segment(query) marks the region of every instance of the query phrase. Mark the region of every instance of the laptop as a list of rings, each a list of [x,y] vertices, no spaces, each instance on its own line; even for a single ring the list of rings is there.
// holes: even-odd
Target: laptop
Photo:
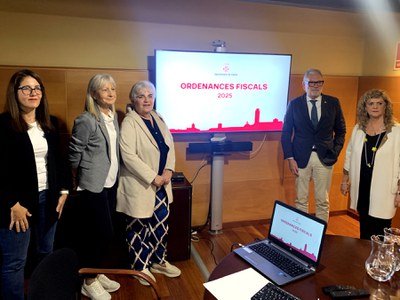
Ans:
[[[277,200],[274,205],[273,213],[267,238],[234,250],[235,253],[250,264],[254,268],[277,285],[281,286],[315,273],[320,260],[327,223],[322,220],[299,210],[287,204]],[[279,267],[276,265],[283,265]]]

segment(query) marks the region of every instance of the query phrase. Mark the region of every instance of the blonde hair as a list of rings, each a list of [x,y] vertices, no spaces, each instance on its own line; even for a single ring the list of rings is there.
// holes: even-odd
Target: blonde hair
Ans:
[[[390,98],[387,93],[383,90],[379,89],[372,89],[365,92],[360,98],[358,102],[357,109],[357,123],[362,130],[365,131],[370,117],[367,112],[366,107],[368,100],[375,98],[380,98],[385,101],[384,123],[386,130],[390,129],[394,125],[396,121],[393,115],[393,106]]]
[[[107,83],[111,83],[114,88],[116,88],[116,83],[112,76],[108,74],[97,74],[90,79],[87,90],[84,110],[92,114],[96,119],[100,119],[100,114],[98,109],[97,108],[96,100],[94,99],[92,95],[97,91],[104,87]],[[115,113],[115,106],[114,103],[111,107],[112,112]]]

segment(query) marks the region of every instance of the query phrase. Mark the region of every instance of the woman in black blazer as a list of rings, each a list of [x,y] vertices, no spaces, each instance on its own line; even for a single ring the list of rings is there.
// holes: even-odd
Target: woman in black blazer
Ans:
[[[56,118],[49,115],[45,89],[39,76],[31,70],[22,70],[17,72],[11,77],[7,90],[5,112],[0,115],[0,138],[2,145],[0,149],[0,164],[2,168],[0,176],[0,233],[1,281],[1,294],[4,299],[24,299],[24,271],[29,243],[32,242],[33,249],[35,249],[38,261],[53,250],[53,246],[57,219],[61,216],[64,204],[68,195],[66,173],[60,156],[59,145],[58,123]]]

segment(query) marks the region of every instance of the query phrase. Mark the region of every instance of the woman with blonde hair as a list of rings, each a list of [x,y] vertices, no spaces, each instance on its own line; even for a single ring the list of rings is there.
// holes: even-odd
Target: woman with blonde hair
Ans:
[[[119,130],[117,116],[115,111],[116,91],[116,84],[113,78],[108,74],[97,74],[91,78],[88,85],[84,112],[75,119],[69,150],[69,159],[72,169],[73,188],[80,193],[81,213],[83,217],[82,232],[83,237],[79,255],[83,267],[100,268],[107,249],[114,236],[114,230],[113,219],[115,214],[116,196],[119,168]],[[104,300],[111,299],[109,292],[113,292],[119,289],[120,284],[107,278],[103,273],[95,277],[86,277],[81,288],[82,294],[94,300]]]
[[[357,123],[354,128],[347,147],[341,186],[341,191],[344,196],[350,191],[350,207],[359,213],[360,229],[360,238],[369,240],[372,234],[383,234],[384,227],[391,227],[391,222],[396,212],[396,208],[400,206],[400,125],[394,120],[392,102],[385,91],[378,89],[373,89],[364,93],[358,102],[357,113]]]

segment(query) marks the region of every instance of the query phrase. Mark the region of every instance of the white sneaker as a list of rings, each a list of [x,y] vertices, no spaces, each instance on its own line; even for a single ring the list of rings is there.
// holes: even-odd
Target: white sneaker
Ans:
[[[89,285],[86,284],[86,280],[85,279],[81,288],[81,292],[84,296],[88,297],[93,300],[109,300],[111,299],[111,295],[105,290],[97,279],[95,279],[93,283]]]
[[[153,273],[159,273],[164,275],[168,277],[177,277],[181,275],[181,270],[175,266],[166,261],[162,264],[153,263],[151,267],[150,266],[150,271]]]
[[[110,293],[113,292],[117,291],[120,287],[120,284],[117,282],[113,280],[111,280],[106,276],[103,274],[99,274],[97,277],[97,279],[105,290]]]
[[[146,268],[147,269],[142,270],[141,272],[147,275],[152,279],[153,279],[154,282],[156,282],[156,280],[154,276],[150,271],[150,270]],[[149,282],[145,280],[140,277],[136,276],[133,276],[143,285],[148,286],[151,284]]]

